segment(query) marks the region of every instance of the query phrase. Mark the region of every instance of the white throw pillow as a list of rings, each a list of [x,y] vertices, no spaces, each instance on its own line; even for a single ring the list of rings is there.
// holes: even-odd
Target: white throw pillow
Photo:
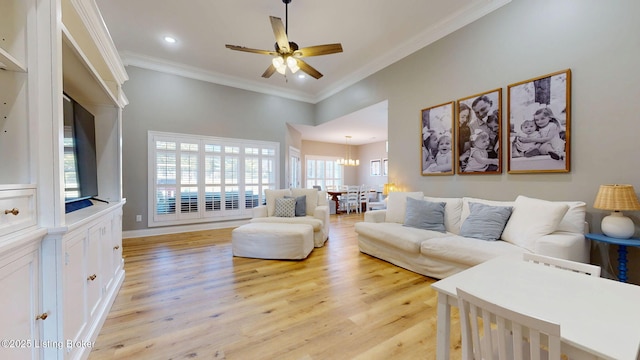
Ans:
[[[575,233],[584,233],[585,231],[586,203],[579,201],[572,202],[562,202],[570,206],[567,212],[558,226],[556,231],[565,231]]]
[[[502,234],[502,239],[531,251],[535,251],[535,243],[538,238],[551,233],[555,231],[566,213],[569,207],[566,203],[549,201],[525,197],[521,195],[516,198],[514,205],[512,214],[508,221]]]
[[[265,194],[267,210],[267,216],[274,216],[275,210],[275,198],[283,198],[286,196],[291,196],[291,191],[288,189],[282,189],[278,190],[266,189]]]
[[[386,222],[393,222],[403,224],[405,219],[406,207],[406,198],[409,197],[420,200],[422,200],[423,196],[424,196],[422,192],[390,192],[387,198]]]

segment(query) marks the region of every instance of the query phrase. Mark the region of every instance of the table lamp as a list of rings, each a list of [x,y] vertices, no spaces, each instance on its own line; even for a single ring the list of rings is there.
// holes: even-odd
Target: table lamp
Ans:
[[[383,189],[383,195],[386,196],[394,189],[395,185],[394,183],[385,183]]]
[[[595,200],[594,209],[612,210],[611,214],[603,218],[601,224],[601,229],[604,234],[610,237],[626,239],[632,237],[635,232],[635,227],[633,221],[629,218],[623,215],[621,211],[635,211],[640,210],[640,204],[634,189],[632,185],[609,184],[607,185],[601,185]]]

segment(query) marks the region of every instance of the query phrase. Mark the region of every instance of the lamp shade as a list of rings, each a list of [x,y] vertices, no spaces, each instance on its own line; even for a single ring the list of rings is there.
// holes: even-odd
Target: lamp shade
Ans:
[[[610,185],[601,185],[597,194],[594,205],[594,208],[599,209],[615,211],[633,211],[640,210],[640,203],[632,185],[608,184]]]

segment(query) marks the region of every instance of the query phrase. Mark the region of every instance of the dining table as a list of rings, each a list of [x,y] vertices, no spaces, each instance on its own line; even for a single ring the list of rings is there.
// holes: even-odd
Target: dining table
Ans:
[[[437,323],[437,347],[436,360],[449,359],[451,320],[451,306],[458,307],[456,289],[460,288],[486,300],[517,312],[559,323],[561,327],[562,352],[571,358],[580,359],[599,359],[634,360],[639,358],[640,342],[640,286],[599,277],[590,276],[568,270],[550,267],[523,260],[521,256],[501,256],[485,262],[431,284],[438,294]],[[463,348],[462,358],[467,358],[467,350]]]
[[[327,193],[335,203],[336,214],[339,213],[339,210],[340,196],[346,194],[346,191],[334,190],[328,190]]]

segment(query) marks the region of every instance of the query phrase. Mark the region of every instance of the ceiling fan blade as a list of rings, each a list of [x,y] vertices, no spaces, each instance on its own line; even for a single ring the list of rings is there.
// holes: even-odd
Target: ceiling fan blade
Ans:
[[[270,16],[271,23],[277,44],[282,53],[287,54],[291,51],[289,45],[289,43],[285,27],[281,19],[277,17]]]
[[[295,51],[293,56],[300,57],[305,57],[325,55],[339,53],[343,51],[342,47],[340,43],[333,44],[329,44],[306,47]]]
[[[301,70],[311,76],[317,79],[321,78],[323,75],[318,71],[307,63],[301,59],[297,59],[297,63]]]
[[[262,50],[258,49],[254,49],[241,46],[227,44],[225,47],[232,50],[254,53],[267,55],[271,55],[275,56],[279,54],[278,53],[274,51]]]
[[[276,69],[272,63],[265,71],[262,75],[262,77],[267,78],[271,77],[273,75],[276,70]]]

